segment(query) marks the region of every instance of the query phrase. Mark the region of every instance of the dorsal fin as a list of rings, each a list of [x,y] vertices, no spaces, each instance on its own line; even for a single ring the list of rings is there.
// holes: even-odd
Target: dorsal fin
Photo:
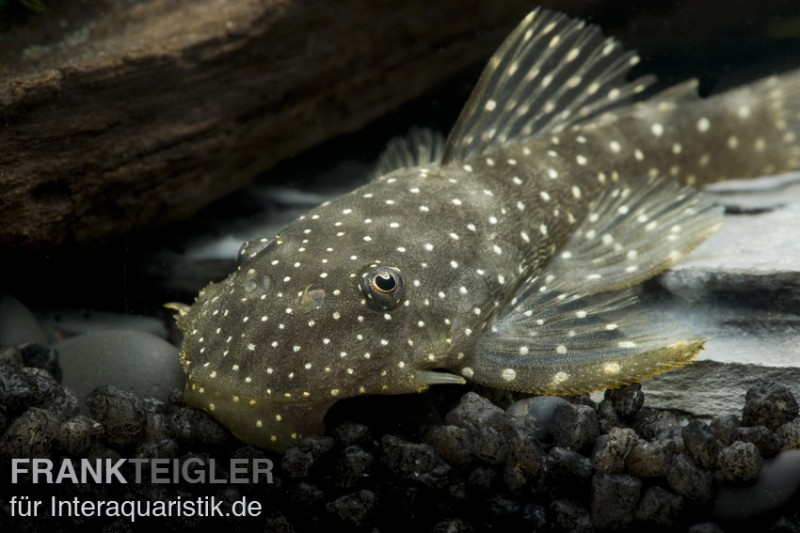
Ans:
[[[689,79],[661,91],[652,97],[650,101],[657,102],[669,102],[677,104],[683,102],[693,102],[699,100],[699,81],[696,79]]]
[[[604,37],[599,28],[571,18],[539,8],[530,13],[508,37],[489,61],[477,85],[446,142],[443,163],[461,160],[483,153],[492,147],[515,139],[557,132],[591,117],[630,102],[631,96],[643,92],[655,79],[651,77],[625,82],[630,68],[640,60],[636,54],[624,50],[618,41]]]
[[[413,126],[405,136],[391,139],[377,161],[373,173],[373,178],[379,177],[401,168],[413,168],[438,163],[442,155],[444,140],[440,133],[427,128],[420,128]]]

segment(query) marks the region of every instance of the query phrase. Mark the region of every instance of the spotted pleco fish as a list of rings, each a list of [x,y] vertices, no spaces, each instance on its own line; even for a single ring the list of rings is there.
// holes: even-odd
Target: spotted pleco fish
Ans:
[[[191,307],[177,304],[179,326],[185,336],[180,357],[187,375],[184,402],[211,414],[243,441],[279,452],[302,435],[322,433],[324,413],[337,400],[353,396],[420,392],[432,385],[474,383],[518,391],[562,395],[627,384],[684,364],[701,350],[704,341],[648,318],[636,304],[635,286],[673,265],[720,226],[723,209],[687,185],[782,172],[798,167],[797,129],[800,106],[800,74],[793,73],[764,80],[705,99],[698,98],[695,81],[647,97],[653,79],[626,79],[639,58],[593,26],[541,9],[528,14],[491,59],[447,141],[424,129],[389,144],[375,179],[355,191],[325,203],[283,228],[277,236],[245,242],[239,253],[237,269],[224,281],[206,286]]]

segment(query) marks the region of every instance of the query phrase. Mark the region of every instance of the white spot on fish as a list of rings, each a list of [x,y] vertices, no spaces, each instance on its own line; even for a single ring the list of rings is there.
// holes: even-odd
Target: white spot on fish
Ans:
[[[651,131],[653,135],[657,137],[661,137],[663,135],[664,129],[661,123],[653,123],[651,127]]]
[[[510,368],[507,368],[502,371],[502,378],[506,381],[513,381],[516,377],[516,371]]]

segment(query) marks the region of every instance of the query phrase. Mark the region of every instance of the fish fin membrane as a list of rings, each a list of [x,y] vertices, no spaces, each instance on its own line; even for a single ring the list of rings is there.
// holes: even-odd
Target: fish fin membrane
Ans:
[[[427,128],[412,127],[405,136],[391,139],[384,150],[379,156],[372,174],[373,179],[390,173],[398,169],[415,168],[438,163],[442,157],[444,142],[443,136],[439,133]]]
[[[659,92],[650,99],[648,103],[657,103],[664,102],[676,105],[682,103],[692,103],[700,100],[699,91],[699,81],[696,79],[689,79],[667,88]]]
[[[632,185],[624,182],[605,190],[567,242],[551,259],[540,279],[547,289],[589,294],[617,290],[638,284],[668,269],[721,227],[724,209],[704,194],[687,187],[683,187],[665,178],[656,177],[631,180]],[[516,308],[523,309],[530,307],[525,300],[531,292],[531,288],[524,288],[518,295]],[[539,279],[530,281],[536,286],[540,283]]]
[[[631,383],[686,363],[702,349],[703,340],[671,329],[636,305],[635,285],[665,270],[720,227],[723,210],[700,193],[662,178],[646,178],[639,186],[633,187],[623,183],[604,192],[569,240],[538,275],[524,281],[513,299],[489,322],[472,355],[462,360],[461,373],[479,383],[521,391],[551,394],[571,394]]]
[[[703,347],[704,341],[669,329],[640,309],[632,288],[620,291],[583,295],[538,291],[529,313],[507,315],[492,325],[480,339],[472,355],[464,358],[461,372],[480,384],[523,392],[553,395],[568,395],[627,385],[688,363]]]
[[[631,82],[626,81],[631,67],[640,61],[636,53],[625,51],[619,41],[604,36],[598,27],[538,7],[530,13],[507,38],[489,61],[445,144],[443,163],[463,160],[480,155],[492,148],[518,139],[556,133],[603,113],[630,103],[656,80],[652,77],[641,78]]]

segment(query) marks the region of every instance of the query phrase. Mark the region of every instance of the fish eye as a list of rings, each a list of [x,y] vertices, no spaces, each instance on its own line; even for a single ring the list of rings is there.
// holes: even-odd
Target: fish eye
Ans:
[[[369,304],[376,309],[385,310],[395,308],[401,303],[404,292],[404,283],[402,275],[399,269],[387,266],[377,266],[369,269],[361,276],[361,288]]]
[[[237,266],[241,266],[251,260],[257,255],[269,247],[274,241],[274,239],[264,238],[254,239],[243,242],[237,254],[236,260]]]

